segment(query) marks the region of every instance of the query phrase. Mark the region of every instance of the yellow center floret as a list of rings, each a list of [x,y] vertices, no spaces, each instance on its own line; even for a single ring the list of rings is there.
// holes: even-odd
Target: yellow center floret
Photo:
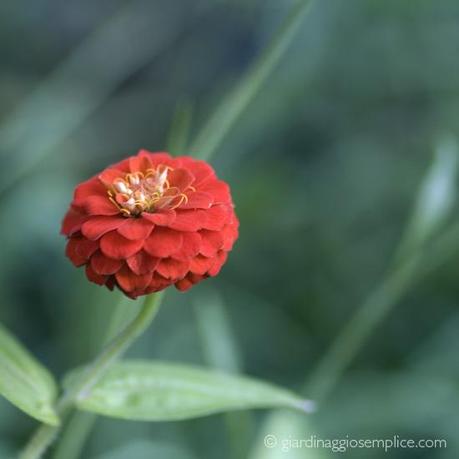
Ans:
[[[124,177],[116,178],[107,192],[110,200],[119,210],[125,217],[137,216],[144,212],[149,212],[151,213],[163,208],[175,209],[188,200],[187,196],[175,187],[171,187],[168,178],[168,173],[173,169],[167,166],[160,165],[155,169],[148,169],[145,173],[141,172],[129,173]]]

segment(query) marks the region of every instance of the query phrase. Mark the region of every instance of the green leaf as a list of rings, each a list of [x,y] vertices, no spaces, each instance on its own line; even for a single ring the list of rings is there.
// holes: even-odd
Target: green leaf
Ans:
[[[166,421],[188,419],[228,411],[255,408],[287,407],[307,412],[313,410],[313,402],[301,399],[291,392],[266,383],[245,377],[238,377],[185,365],[146,361],[124,361],[113,366],[92,390],[76,403],[80,409],[112,417],[134,420],[155,421]],[[67,383],[71,384],[72,375]]]
[[[4,327],[0,325],[0,393],[13,404],[29,415],[45,423],[52,425],[59,425],[59,420],[54,410],[53,405],[57,391],[56,385],[51,375]]]
[[[432,164],[421,184],[411,218],[399,248],[397,259],[399,259],[418,249],[435,234],[446,220],[453,210],[456,199],[456,183],[459,165],[459,148],[454,137],[445,135],[437,144]]]

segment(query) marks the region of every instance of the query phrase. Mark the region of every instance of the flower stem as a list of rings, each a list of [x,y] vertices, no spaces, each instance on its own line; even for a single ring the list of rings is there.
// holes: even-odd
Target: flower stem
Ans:
[[[157,313],[163,296],[162,292],[146,297],[142,309],[134,320],[106,346],[100,354],[86,369],[82,374],[67,390],[62,396],[57,403],[56,410],[61,419],[66,417],[73,407],[76,401],[89,393],[113,362],[117,360],[130,346],[147,328],[153,320]],[[60,426],[51,426],[42,424],[32,437],[20,455],[19,459],[37,459],[41,457],[47,449],[53,442],[60,430]]]

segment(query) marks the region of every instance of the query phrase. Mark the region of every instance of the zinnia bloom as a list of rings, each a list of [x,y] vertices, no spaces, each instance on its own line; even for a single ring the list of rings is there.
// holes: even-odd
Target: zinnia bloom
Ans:
[[[62,233],[68,237],[66,253],[76,267],[85,266],[88,280],[112,289],[116,286],[131,298],[161,290],[173,284],[180,290],[184,291],[204,279],[218,274],[238,236],[238,223],[228,185],[217,178],[213,169],[206,162],[185,156],[173,157],[166,153],[151,153],[142,149],[138,154],[109,167],[100,174],[77,186],[73,200],[62,224]]]

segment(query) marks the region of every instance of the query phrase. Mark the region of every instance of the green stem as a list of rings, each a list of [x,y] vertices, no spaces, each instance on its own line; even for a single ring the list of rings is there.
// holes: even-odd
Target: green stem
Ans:
[[[401,298],[413,281],[421,260],[417,256],[411,259],[390,275],[370,296],[356,312],[335,339],[330,348],[324,356],[312,374],[306,386],[308,396],[319,402],[327,397],[336,385],[340,378],[363,344],[377,326],[388,314]]]
[[[308,396],[319,402],[327,397],[339,381],[342,375],[360,350],[367,339],[400,301],[404,294],[416,283],[445,263],[459,249],[459,221],[451,226],[428,247],[420,249],[395,268],[382,284],[376,289],[355,313],[335,339],[331,346],[312,373],[306,384],[306,392]]]
[[[85,396],[90,392],[113,362],[117,360],[146,329],[153,320],[157,313],[162,299],[163,294],[159,293],[147,297],[139,314],[101,353],[87,368],[83,373],[63,395],[57,404],[56,410],[61,419],[66,417],[73,407],[76,401]],[[21,454],[19,459],[37,459],[41,457],[47,449],[53,442],[60,430],[59,426],[42,425],[32,437]]]
[[[233,90],[226,96],[210,118],[200,131],[191,148],[192,153],[203,159],[208,159],[217,148],[260,89],[280,60],[289,46],[295,35],[312,2],[308,0],[298,0],[296,5],[292,9],[283,25],[276,34],[269,46],[265,49],[246,75]]]
[[[54,459],[77,459],[80,455],[86,441],[97,419],[97,415],[93,413],[88,413],[78,411],[74,412],[66,423],[61,433],[53,455]],[[139,312],[140,307],[137,303],[133,303],[120,293],[120,299],[117,303],[112,313],[102,342],[100,343],[101,347],[109,344],[124,327],[126,323],[130,322]]]

